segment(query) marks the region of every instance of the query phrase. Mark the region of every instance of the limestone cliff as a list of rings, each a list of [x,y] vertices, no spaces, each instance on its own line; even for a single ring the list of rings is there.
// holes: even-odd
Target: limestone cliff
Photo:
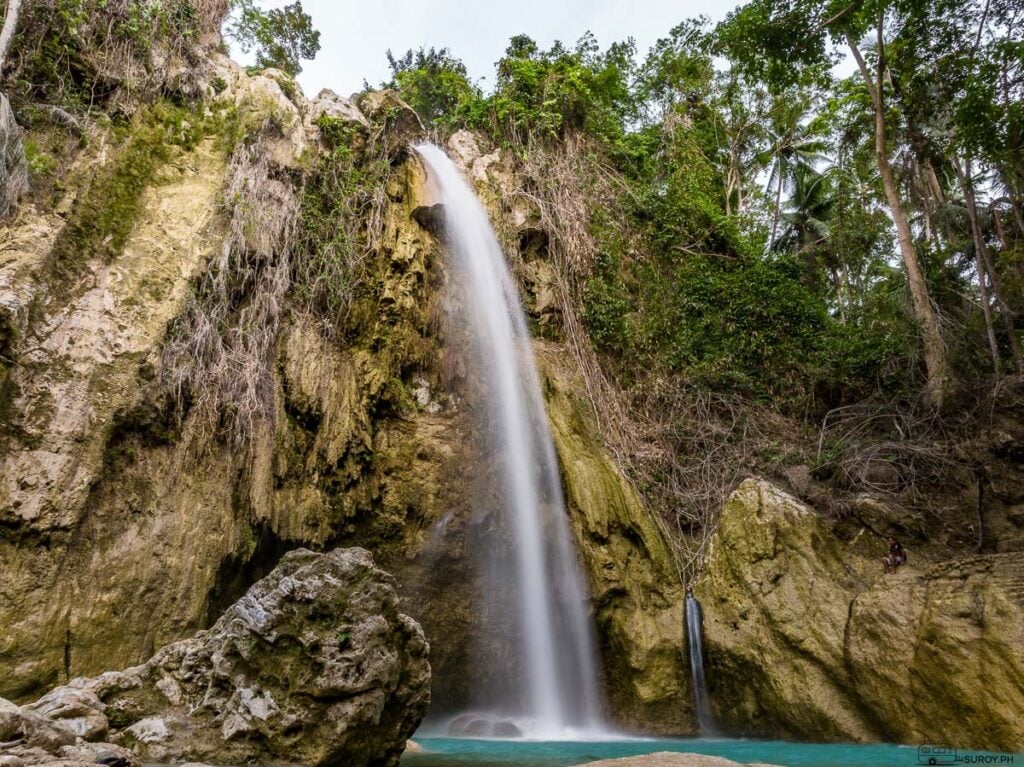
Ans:
[[[815,512],[765,481],[747,480],[728,499],[696,593],[704,605],[708,677],[714,708],[723,728],[731,732],[796,738],[941,744],[1012,751],[1024,750],[1024,638],[1024,554],[981,555],[926,567],[912,561],[893,575],[883,575],[880,561],[870,560],[840,542]]]
[[[399,577],[404,609],[422,622],[433,647],[435,701],[444,709],[466,704],[477,600],[469,554],[479,502],[479,436],[465,405],[478,383],[459,354],[458,331],[444,319],[444,268],[424,205],[422,169],[406,147],[423,135],[419,119],[392,94],[371,94],[358,106],[327,91],[309,102],[281,72],[250,76],[222,57],[212,57],[205,98],[191,111],[144,108],[126,130],[98,127],[87,148],[74,154],[62,196],[23,204],[0,241],[0,461],[3,467],[0,489],[0,590],[8,607],[0,615],[0,694],[23,700],[67,679],[144,662],[159,648],[209,625],[290,548],[362,544]],[[677,732],[689,724],[688,696],[679,661],[682,644],[680,589],[664,539],[605,451],[573,372],[554,347],[545,347],[554,424],[573,516],[594,596],[614,714],[629,726]],[[153,170],[138,181],[122,172],[148,151]],[[483,174],[501,155],[470,158]]]

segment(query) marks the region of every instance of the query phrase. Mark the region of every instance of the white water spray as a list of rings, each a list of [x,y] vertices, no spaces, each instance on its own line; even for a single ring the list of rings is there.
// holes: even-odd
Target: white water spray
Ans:
[[[523,715],[523,728],[531,738],[556,739],[603,730],[594,635],[587,611],[585,590],[568,527],[554,447],[548,425],[525,316],[502,251],[483,206],[447,155],[435,145],[423,144],[416,147],[425,164],[443,212],[444,235],[459,299],[465,308],[487,388],[490,434],[503,476],[503,510],[512,535],[514,573],[507,573],[516,585],[520,639],[519,665],[525,671],[521,680],[509,680],[507,708]]]

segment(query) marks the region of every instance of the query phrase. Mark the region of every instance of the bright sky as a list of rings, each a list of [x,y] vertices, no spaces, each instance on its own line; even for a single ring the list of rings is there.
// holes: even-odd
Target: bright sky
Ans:
[[[572,45],[588,30],[594,33],[601,46],[633,36],[641,55],[683,19],[704,14],[719,22],[740,0],[303,0],[303,6],[321,33],[321,49],[315,61],[306,63],[298,79],[305,93],[311,97],[326,87],[346,96],[361,89],[364,78],[375,87],[389,75],[385,52],[390,48],[397,56],[414,47],[447,47],[465,63],[471,77],[490,91],[495,62],[501,57],[511,37],[524,32],[546,48],[556,40]],[[275,1],[266,5],[284,5]]]

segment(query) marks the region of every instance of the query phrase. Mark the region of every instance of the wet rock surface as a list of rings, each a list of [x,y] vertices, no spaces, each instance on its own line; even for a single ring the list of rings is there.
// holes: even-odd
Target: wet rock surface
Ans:
[[[587,763],[584,767],[741,767],[739,763],[720,757],[699,754],[664,752],[659,752],[641,756],[610,759]],[[747,767],[774,767],[766,764],[751,764]]]
[[[145,761],[189,761],[369,765],[394,765],[429,705],[428,646],[417,623],[398,612],[394,582],[363,549],[338,549],[323,555],[300,549],[286,555],[270,575],[258,582],[208,630],[161,649],[146,664],[89,679],[79,678],[22,708],[0,700],[0,756],[17,758],[27,765],[63,760],[93,764],[105,754],[131,765]],[[107,737],[113,744],[93,743]]]

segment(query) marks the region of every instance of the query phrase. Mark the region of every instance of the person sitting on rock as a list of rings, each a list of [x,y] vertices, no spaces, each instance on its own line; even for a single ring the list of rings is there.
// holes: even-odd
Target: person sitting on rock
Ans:
[[[895,573],[900,565],[907,561],[907,555],[905,550],[901,544],[892,536],[888,536],[889,552],[882,560],[884,564],[886,573]]]

